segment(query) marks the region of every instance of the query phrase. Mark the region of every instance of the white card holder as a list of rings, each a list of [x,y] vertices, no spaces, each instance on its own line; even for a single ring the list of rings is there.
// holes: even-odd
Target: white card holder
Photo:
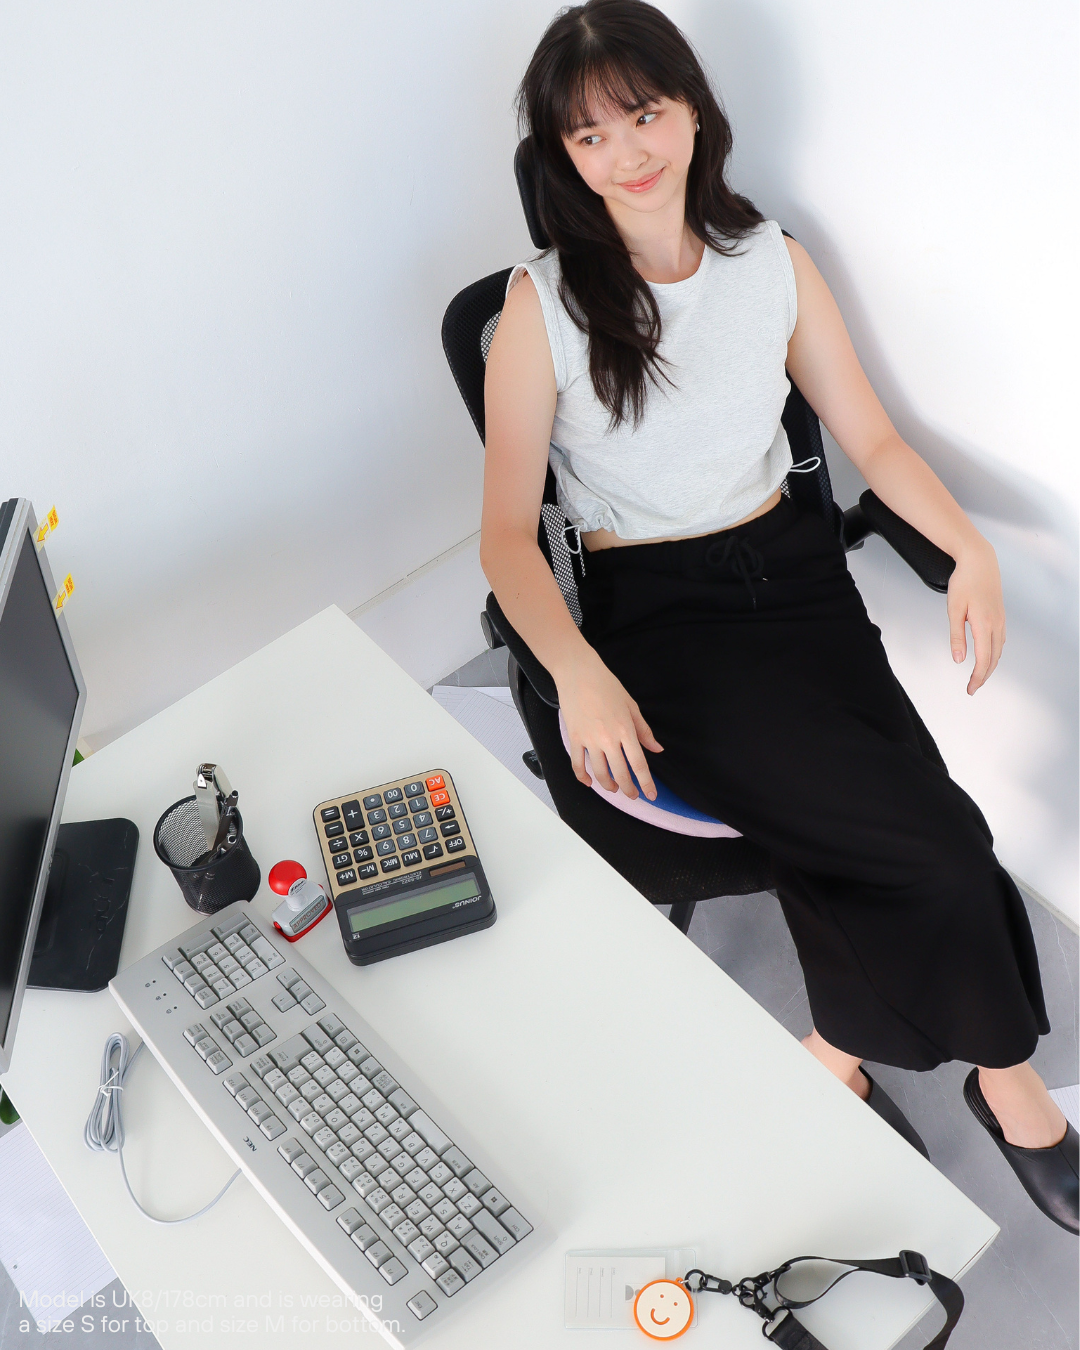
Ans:
[[[697,1254],[694,1248],[653,1248],[616,1250],[606,1249],[568,1251],[565,1256],[564,1324],[567,1329],[636,1330],[633,1315],[634,1298],[643,1286],[657,1279],[677,1279],[696,1266]],[[692,1326],[697,1323],[696,1311]]]

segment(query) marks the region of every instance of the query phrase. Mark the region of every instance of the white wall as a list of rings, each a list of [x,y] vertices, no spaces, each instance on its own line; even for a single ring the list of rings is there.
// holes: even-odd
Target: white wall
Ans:
[[[440,354],[441,311],[460,286],[529,252],[509,169],[515,137],[509,100],[552,3],[257,4],[6,5],[0,12],[0,166],[8,207],[0,216],[0,490],[59,505],[63,524],[50,547],[56,571],[73,570],[78,587],[69,617],[92,690],[85,729],[98,745],[333,600],[370,628],[420,679],[434,679],[480,648],[474,617],[483,584],[466,541],[477,529],[482,452]],[[924,455],[999,550],[1010,620],[1004,664],[972,700],[949,656],[944,606],[875,540],[850,560],[896,668],[940,743],[953,773],[987,812],[1002,860],[1060,908],[1076,916],[1076,435],[1066,409],[1075,378],[1076,18],[1072,0],[869,3],[864,0],[674,0],[668,7],[714,69],[736,128],[735,182],[806,245],[837,295],[868,373],[900,431]],[[834,445],[829,452],[839,500],[848,505],[863,485]],[[449,560],[398,591],[399,580],[449,552]]]
[[[31,496],[41,512],[55,501],[62,525],[48,546],[56,571],[72,570],[77,589],[68,614],[90,689],[84,734],[101,744],[332,601],[352,612],[477,531],[483,451],[441,353],[440,318],[460,287],[521,257],[530,249],[511,172],[516,135],[509,105],[530,43],[551,13],[547,5],[327,3],[112,3],[3,6],[0,10],[0,372],[0,493]],[[448,646],[437,622],[422,672],[435,679],[480,650],[478,584],[471,573],[464,587],[451,578],[438,596],[436,621],[453,612],[468,635]],[[414,647],[425,622],[407,614]]]

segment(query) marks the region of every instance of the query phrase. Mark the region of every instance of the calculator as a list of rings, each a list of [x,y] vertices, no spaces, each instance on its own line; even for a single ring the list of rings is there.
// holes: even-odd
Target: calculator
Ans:
[[[452,778],[445,770],[433,770],[321,803],[312,812],[345,950],[353,964],[364,965],[492,926],[498,914]]]

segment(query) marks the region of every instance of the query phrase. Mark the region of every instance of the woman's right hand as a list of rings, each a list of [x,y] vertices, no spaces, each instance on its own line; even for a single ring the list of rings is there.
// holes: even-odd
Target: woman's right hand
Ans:
[[[662,750],[634,700],[593,650],[589,648],[555,679],[570,742],[572,766],[577,779],[588,787],[592,783],[584,761],[587,750],[592,772],[600,786],[611,793],[621,789],[631,799],[639,795],[628,768],[632,769],[647,798],[655,800],[656,790],[642,747],[659,754]]]

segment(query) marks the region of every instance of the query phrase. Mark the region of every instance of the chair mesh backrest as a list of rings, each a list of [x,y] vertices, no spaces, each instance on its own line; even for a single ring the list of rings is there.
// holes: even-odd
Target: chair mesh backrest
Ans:
[[[449,366],[482,441],[485,437],[484,398],[484,370],[500,314],[511,269],[504,269],[465,288],[449,303],[442,325],[442,342]],[[794,465],[816,458],[818,464],[811,471],[789,473],[780,489],[800,508],[821,515],[842,538],[842,511],[834,501],[817,417],[793,382],[781,419],[788,436]],[[548,467],[538,530],[538,544],[553,572],[575,623],[582,623],[577,587],[584,574],[584,555],[575,530],[558,506],[554,476]]]

